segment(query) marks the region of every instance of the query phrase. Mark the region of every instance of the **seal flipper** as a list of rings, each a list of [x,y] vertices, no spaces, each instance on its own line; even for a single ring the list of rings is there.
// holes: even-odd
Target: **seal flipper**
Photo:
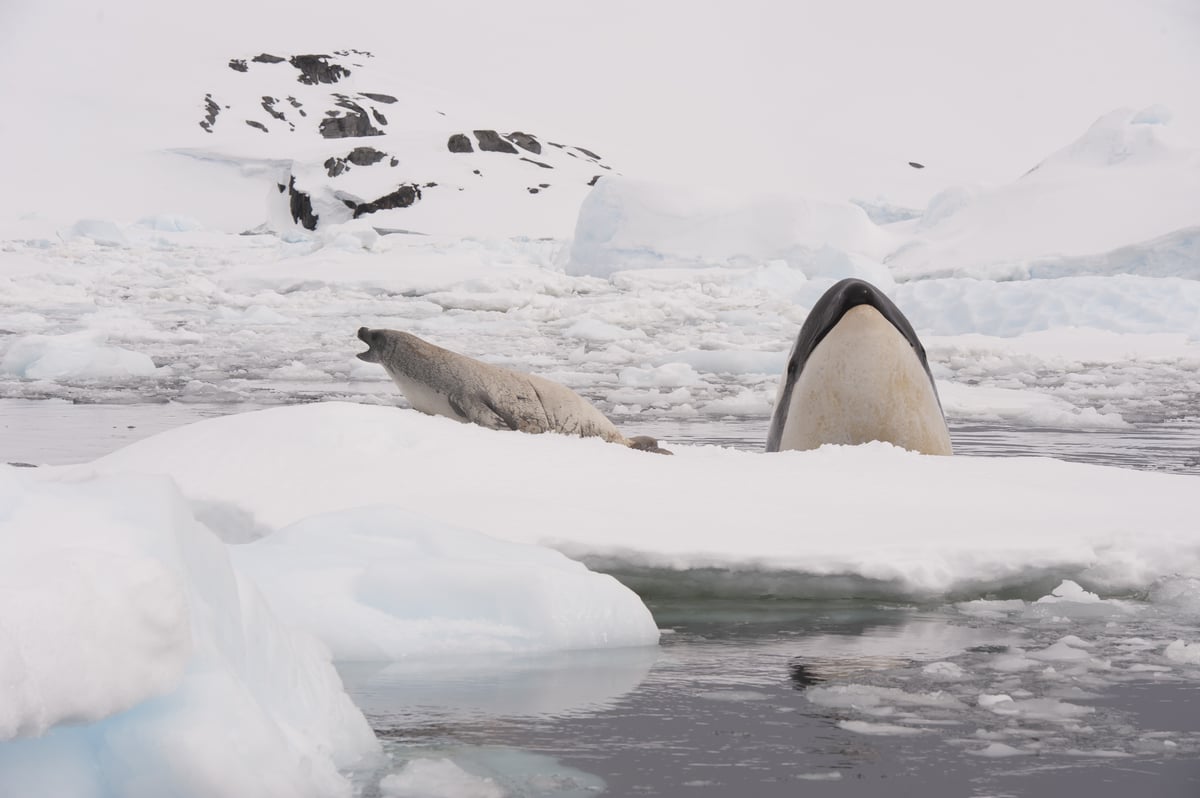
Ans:
[[[644,451],[661,454],[672,455],[672,451],[660,447],[657,439],[650,436],[640,435],[626,439],[626,444],[629,448],[640,451]]]
[[[477,424],[490,429],[501,430],[514,430],[518,428],[498,413],[491,402],[484,397],[466,397],[462,395],[451,394],[447,396],[447,401],[453,411],[464,421]]]

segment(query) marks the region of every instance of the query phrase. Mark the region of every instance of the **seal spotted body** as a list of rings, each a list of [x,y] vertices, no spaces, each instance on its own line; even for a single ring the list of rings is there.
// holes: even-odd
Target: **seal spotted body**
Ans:
[[[488,364],[432,344],[403,331],[361,327],[357,336],[370,348],[356,356],[363,361],[382,365],[415,410],[499,430],[515,430],[530,433],[554,432],[583,437],[595,437],[641,450],[670,453],[658,447],[656,439],[646,436],[625,437],[607,417],[576,393],[565,386],[543,378]]]
[[[768,436],[767,451],[814,449],[824,444],[856,444],[880,440],[925,454],[952,455],[951,441],[925,352],[910,323],[892,301],[871,284],[854,278],[839,281],[818,300],[805,321],[789,357],[787,369],[780,386]]]

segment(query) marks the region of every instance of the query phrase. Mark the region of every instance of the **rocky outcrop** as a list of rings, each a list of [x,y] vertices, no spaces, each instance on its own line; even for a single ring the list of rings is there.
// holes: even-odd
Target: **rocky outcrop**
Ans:
[[[220,107],[213,99],[211,94],[206,94],[205,99],[205,116],[199,125],[207,132],[213,132],[212,128],[216,121],[217,117],[220,112]]]
[[[347,205],[353,208],[353,218],[357,219],[366,214],[388,209],[409,207],[422,198],[421,188],[412,184],[403,184],[395,191],[371,202],[354,205],[347,201]]]
[[[529,152],[536,154],[541,154],[542,149],[541,145],[534,136],[518,131],[512,133],[505,137],[509,141],[515,144],[519,147]]]
[[[326,138],[338,138],[376,136],[383,135],[382,131],[373,126],[366,110],[345,96],[341,96],[336,105],[348,112],[339,116],[336,111],[327,111],[327,117],[320,122],[319,129],[320,134]]]
[[[447,143],[448,149],[451,153],[469,153],[474,152],[474,148],[469,137],[464,134],[457,133],[450,136]]]
[[[506,153],[509,154],[516,154],[517,150],[513,145],[503,138],[494,130],[473,130],[478,146],[481,151]]]
[[[361,166],[370,166],[380,162],[387,157],[387,153],[383,152],[371,147],[356,147],[344,157],[330,157],[323,164],[329,177],[336,177],[350,169],[350,164]],[[398,159],[391,158],[391,166],[398,166]]]
[[[307,85],[315,85],[323,83],[333,84],[350,75],[351,71],[336,63],[331,63],[329,55],[306,54],[293,56],[289,59],[289,63],[299,71],[301,75],[296,79],[301,83]]]
[[[310,196],[306,193],[295,190],[295,177],[291,177],[288,188],[289,194],[289,206],[293,222],[300,224],[308,230],[315,230],[319,217],[314,213]]]

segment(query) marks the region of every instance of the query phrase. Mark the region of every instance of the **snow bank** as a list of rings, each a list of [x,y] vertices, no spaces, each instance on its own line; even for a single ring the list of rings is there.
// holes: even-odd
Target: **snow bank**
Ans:
[[[0,630],[0,793],[7,795],[138,796],[278,795],[309,796],[349,795],[349,783],[338,772],[375,753],[378,744],[360,712],[351,704],[320,643],[279,623],[253,586],[233,572],[224,545],[194,519],[185,500],[166,477],[126,476],[60,482],[0,467]]]
[[[835,277],[862,276],[861,270],[886,274],[886,270],[855,259],[845,253],[884,254],[889,237],[870,221],[858,205],[788,197],[738,197],[717,191],[692,189],[607,177],[592,190],[581,206],[567,268],[567,274],[605,277],[618,270],[680,266],[748,265],[779,259],[812,274]]]
[[[319,513],[346,509],[384,498],[406,510],[507,540],[548,545],[611,572],[636,589],[741,593],[872,595],[967,593],[1029,584],[1050,574],[1082,580],[1092,590],[1145,588],[1162,575],[1200,573],[1200,546],[1194,530],[1195,479],[1031,458],[923,457],[881,444],[766,455],[709,447],[676,447],[674,458],[654,457],[589,439],[500,433],[396,409],[331,403],[276,409],[209,420],[141,441],[78,470],[93,472],[151,471],[172,474],[191,498],[237,505],[270,529]]]
[[[285,621],[314,633],[330,647],[336,659],[362,661],[488,653],[519,653],[657,644],[658,630],[649,612],[637,596],[610,576],[596,573],[554,551],[536,546],[510,543],[415,516],[393,507],[376,507],[332,513],[305,519],[254,543],[230,550],[238,569],[257,582],[273,608]]]
[[[1165,108],[1121,109],[1102,116],[1079,139],[1043,160],[1020,179],[994,188],[951,187],[932,198],[921,219],[913,224],[913,238],[887,261],[899,279],[945,276],[968,276],[1003,279],[1085,272],[1091,267],[1104,274],[1126,269],[1135,274],[1140,264],[1150,261],[1154,275],[1175,274],[1195,276],[1195,265],[1187,259],[1194,250],[1194,229],[1200,216],[1200,163],[1195,145],[1173,136]]]
[[[88,331],[61,335],[29,335],[18,339],[9,346],[0,362],[0,371],[23,379],[60,380],[118,379],[152,376],[158,371],[150,356],[107,343],[104,334]]]

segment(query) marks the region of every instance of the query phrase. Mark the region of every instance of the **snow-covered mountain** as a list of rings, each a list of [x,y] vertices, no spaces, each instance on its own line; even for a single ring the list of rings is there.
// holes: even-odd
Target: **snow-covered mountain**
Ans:
[[[429,104],[423,97],[375,70],[372,52],[342,49],[328,54],[259,55],[230,59],[213,78],[214,89],[204,95],[199,126],[207,135],[199,145],[175,150],[194,158],[235,166],[273,181],[277,192],[266,192],[270,230],[285,232],[294,225],[311,230],[364,217],[375,228],[427,234],[506,235],[553,235],[568,227],[586,191],[613,168],[594,151],[521,130],[497,130],[476,115],[452,115]]]

